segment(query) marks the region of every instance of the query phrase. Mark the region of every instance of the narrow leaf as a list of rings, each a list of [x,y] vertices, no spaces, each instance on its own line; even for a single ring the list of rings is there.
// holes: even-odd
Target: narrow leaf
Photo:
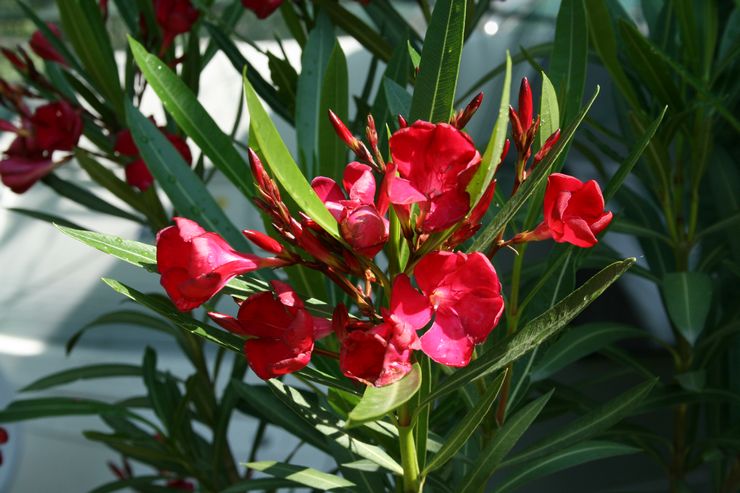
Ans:
[[[117,377],[136,377],[142,374],[140,366],[127,364],[97,364],[70,369],[47,376],[37,380],[21,389],[21,391],[38,391],[82,380]]]
[[[560,104],[562,121],[567,123],[577,113],[582,101],[585,86],[588,57],[588,26],[584,4],[584,0],[562,0],[557,18],[549,71],[553,83],[553,87],[557,89],[557,100]]]
[[[413,366],[411,371],[399,380],[389,385],[379,387],[367,386],[362,398],[355,408],[349,413],[347,425],[348,428],[379,419],[407,402],[414,396],[421,386],[421,370],[418,363]]]
[[[318,175],[326,176],[339,181],[347,161],[347,146],[337,135],[328,117],[328,111],[332,110],[342,121],[348,121],[349,115],[349,78],[346,59],[340,44],[336,41],[332,52],[322,81],[318,120],[318,160],[315,168]]]
[[[469,493],[478,492],[487,482],[489,478],[494,472],[501,461],[516,444],[520,438],[529,428],[550,399],[554,390],[551,391],[528,404],[512,416],[508,418],[502,427],[496,432],[491,441],[480,454],[477,460],[459,488],[460,493]]]
[[[154,55],[148,53],[143,46],[129,36],[129,43],[134,57],[146,80],[159,97],[167,111],[182,129],[198,146],[212,162],[246,197],[254,196],[254,188],[247,163],[236,150],[230,137],[221,130],[190,89],[167,65]]]
[[[423,120],[435,123],[448,121],[452,113],[463,45],[467,0],[438,0],[435,5],[425,38],[419,72],[416,83],[410,114],[411,121]]]
[[[488,388],[486,392],[471,410],[461,419],[459,423],[450,433],[447,439],[440,450],[434,455],[422,473],[423,477],[442,466],[454,456],[465,444],[483,420],[487,415],[494,401],[498,395],[502,387],[506,371],[504,371],[492,381],[487,384]]]
[[[144,223],[142,218],[121,209],[111,204],[85,189],[70,181],[63,180],[54,174],[50,174],[43,178],[43,182],[58,194],[83,206],[91,210],[140,223]]]
[[[345,488],[354,487],[355,484],[343,478],[316,470],[316,469],[271,461],[261,461],[259,462],[252,462],[245,464],[250,468],[278,478],[287,479],[297,484],[325,491],[329,491],[338,488]]]
[[[666,274],[663,279],[661,288],[667,311],[672,321],[684,337],[693,345],[700,335],[704,328],[705,322],[710,310],[712,297],[712,282],[707,274],[699,272],[677,272]]]
[[[337,239],[341,239],[337,223],[313,190],[293,159],[269,116],[263,107],[249,81],[244,78],[245,94],[250,116],[252,133],[249,140],[254,139],[268,166],[278,181],[301,209],[326,231]]]
[[[547,140],[556,130],[560,128],[560,115],[557,96],[553,85],[545,73],[541,71],[542,81],[542,90],[540,102],[540,111],[541,125],[539,131],[539,142],[541,148]]]

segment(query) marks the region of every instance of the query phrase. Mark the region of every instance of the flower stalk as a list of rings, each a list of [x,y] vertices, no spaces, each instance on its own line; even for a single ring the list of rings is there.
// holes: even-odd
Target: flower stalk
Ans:
[[[419,493],[422,489],[422,481],[419,468],[418,459],[414,437],[414,427],[408,404],[404,404],[399,410],[398,421],[399,442],[403,472],[403,493]]]

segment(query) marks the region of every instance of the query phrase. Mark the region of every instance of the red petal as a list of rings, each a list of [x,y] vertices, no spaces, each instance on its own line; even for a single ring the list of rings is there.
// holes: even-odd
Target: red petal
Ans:
[[[432,360],[448,366],[459,367],[466,366],[469,362],[474,346],[472,341],[465,332],[456,314],[448,311],[437,312],[433,325],[421,338],[421,348]]]
[[[354,200],[366,205],[373,205],[375,201],[376,185],[375,178],[370,167],[366,165],[356,162],[350,162],[345,169],[343,177],[343,185],[350,200]]]
[[[402,274],[397,276],[393,283],[390,304],[391,315],[394,320],[408,325],[413,330],[418,330],[422,328],[431,320],[432,310],[428,298],[414,289],[408,276]]]

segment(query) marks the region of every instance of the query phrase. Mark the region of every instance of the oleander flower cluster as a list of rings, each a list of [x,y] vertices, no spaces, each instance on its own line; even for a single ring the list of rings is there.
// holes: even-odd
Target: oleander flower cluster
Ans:
[[[481,103],[480,95],[447,122],[406,121],[399,116],[399,127],[388,139],[388,157],[383,155],[372,115],[368,117],[364,141],[356,137],[334,113],[328,115],[338,134],[356,157],[347,164],[341,177],[314,176],[310,186],[339,226],[333,235],[306,214],[292,210],[257,152],[249,150],[251,169],[258,193],[255,202],[273,224],[274,236],[248,229],[242,233],[265,254],[238,252],[215,232],[207,231],[190,219],[179,217],[157,236],[157,263],[163,287],[178,309],[188,312],[206,303],[236,277],[262,269],[279,269],[297,265],[320,272],[343,292],[347,301],[332,308],[331,316],[316,310],[282,276],[270,282],[270,289],[236,300],[238,307],[233,314],[209,311],[210,318],[221,327],[244,338],[244,353],[251,368],[263,380],[302,370],[315,357],[337,358],[343,375],[368,385],[384,386],[401,379],[421,354],[442,365],[462,368],[470,363],[476,346],[484,342],[500,322],[505,306],[501,283],[491,259],[500,249],[513,244],[548,239],[590,248],[611,219],[598,185],[556,172],[549,176],[543,204],[543,221],[532,231],[521,231],[507,240],[502,232],[490,251],[466,252],[460,247],[479,230],[495,193],[496,179],[488,183],[475,204],[469,186],[483,166],[481,154],[464,128]],[[533,118],[531,90],[525,78],[521,87],[518,111],[511,108],[512,136],[517,152],[512,195],[556,144],[560,134],[557,130],[530,160],[534,138],[540,129],[539,117]],[[495,167],[501,167],[509,147],[508,140]]]

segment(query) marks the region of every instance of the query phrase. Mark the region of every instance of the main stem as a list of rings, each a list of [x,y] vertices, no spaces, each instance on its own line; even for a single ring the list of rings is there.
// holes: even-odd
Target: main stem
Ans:
[[[421,491],[421,484],[418,460],[413,430],[408,404],[404,404],[399,410],[398,423],[399,441],[403,472],[403,493],[417,493]]]
[[[508,302],[507,325],[507,336],[516,332],[519,318],[518,303],[520,287],[520,283],[525,247],[525,245],[517,247],[517,255],[515,258],[512,273],[512,283],[511,294]],[[505,421],[511,382],[513,365],[510,363],[507,367],[507,372],[503,383],[496,413],[496,422],[500,427]]]

